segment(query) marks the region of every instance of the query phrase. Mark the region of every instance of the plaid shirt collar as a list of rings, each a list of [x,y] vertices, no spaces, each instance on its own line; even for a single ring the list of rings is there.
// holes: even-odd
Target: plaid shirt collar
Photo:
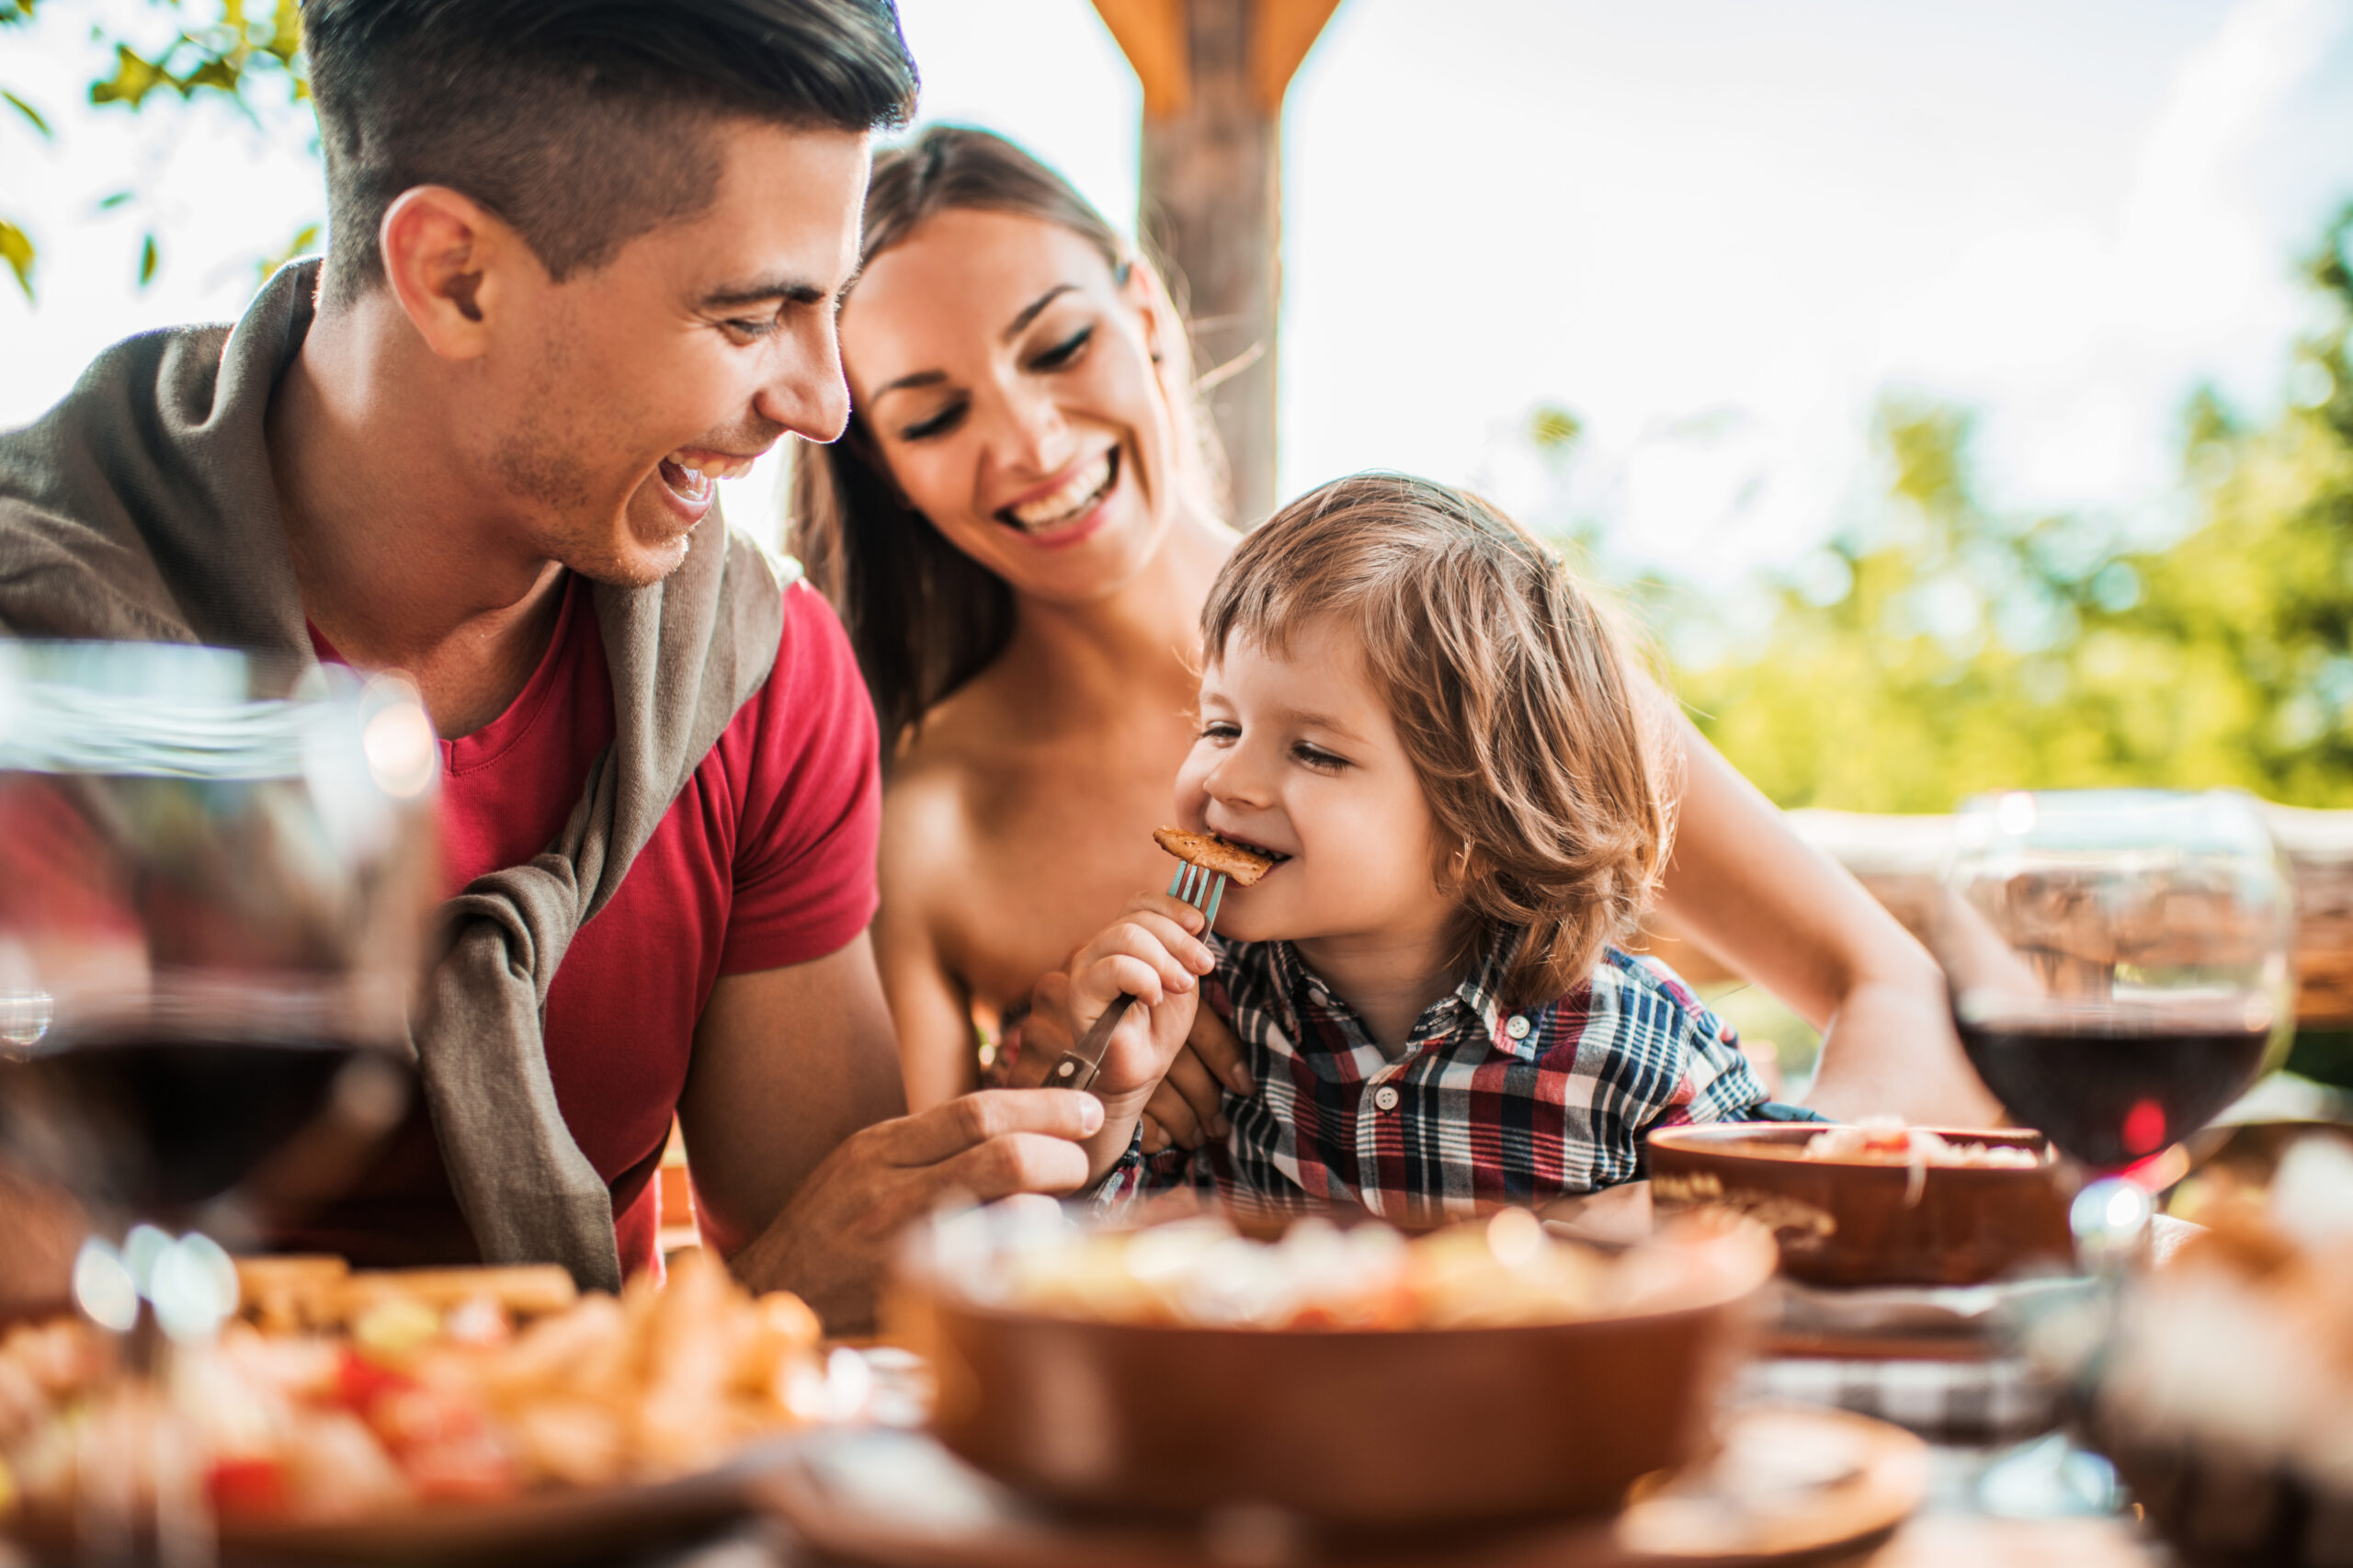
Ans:
[[[1500,1002],[1500,989],[1524,933],[1514,926],[1502,931],[1486,942],[1471,970],[1454,990],[1428,1005],[1416,1019],[1401,1055],[1409,1055],[1433,1041],[1442,1043],[1472,1033],[1525,1059],[1533,1059],[1537,1050],[1533,1037],[1515,1040],[1503,1026],[1506,1014]],[[1388,1061],[1358,1014],[1306,965],[1290,941],[1267,943],[1273,984],[1271,1001],[1277,1022],[1300,1050],[1311,1050],[1338,1035],[1351,1053],[1367,1052],[1369,1069]]]

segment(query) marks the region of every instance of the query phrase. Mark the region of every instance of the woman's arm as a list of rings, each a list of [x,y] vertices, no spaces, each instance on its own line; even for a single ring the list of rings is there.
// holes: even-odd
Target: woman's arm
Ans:
[[[1672,719],[1669,744],[1679,744],[1683,785],[1677,836],[1659,903],[1673,926],[1712,956],[1763,985],[1824,1033],[1821,1061],[1807,1103],[1826,1114],[1846,1118],[1893,1112],[1917,1123],[1962,1127],[1996,1124],[2002,1115],[1963,1056],[1948,1014],[1943,976],[1927,952],[1845,869],[1799,837],[1779,812],[1677,710]]]
[[[879,859],[880,908],[873,928],[877,965],[897,1039],[908,1108],[919,1113],[979,1087],[969,994],[939,949],[923,870],[946,863],[939,851],[949,846],[925,840],[938,834],[938,812],[907,796],[908,786],[896,783],[886,789]]]

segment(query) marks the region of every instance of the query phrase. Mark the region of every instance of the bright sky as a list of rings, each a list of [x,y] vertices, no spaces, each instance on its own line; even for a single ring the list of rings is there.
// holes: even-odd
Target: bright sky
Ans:
[[[1358,467],[1391,466],[1482,483],[1532,512],[1571,506],[1606,518],[1617,551],[1711,575],[1802,551],[1869,494],[1868,410],[1883,388],[1922,390],[1982,405],[1988,487],[2012,505],[2086,506],[2130,517],[2163,510],[2181,400],[2203,378],[2259,414],[2282,396],[2287,347],[2306,318],[2291,274],[2330,213],[2353,195],[2353,0],[1347,0],[1292,89],[1287,118],[1282,483],[1287,493]],[[314,168],[286,119],[254,128],[222,109],[102,116],[75,101],[93,62],[84,22],[94,6],[158,29],[171,13],[138,0],[57,0],[0,61],[0,81],[52,113],[54,149],[0,119],[0,209],[28,221],[44,248],[38,308],[0,281],[0,426],[34,417],[107,341],[145,326],[234,313],[255,281],[252,261],[321,211]],[[1085,0],[902,0],[907,33],[926,78],[925,117],[983,122],[1025,141],[1122,222],[1134,213],[1138,89]],[[1591,432],[1565,501],[1529,458],[1518,432],[1542,402],[1573,408]],[[132,287],[142,213],[162,226],[165,265],[153,289]],[[772,474],[730,487],[739,523],[771,505]],[[124,185],[143,193],[124,210],[97,213],[95,199]]]

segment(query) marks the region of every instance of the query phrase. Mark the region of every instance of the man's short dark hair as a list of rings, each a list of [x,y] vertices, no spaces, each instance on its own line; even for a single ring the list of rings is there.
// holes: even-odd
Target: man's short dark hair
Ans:
[[[460,191],[513,225],[556,279],[602,265],[632,237],[705,210],[715,195],[722,157],[709,129],[729,117],[856,132],[904,124],[912,113],[918,81],[891,0],[306,0],[302,20],[326,165],[330,214],[329,298],[347,302],[383,277],[378,233],[385,210],[404,190],[433,183]]]

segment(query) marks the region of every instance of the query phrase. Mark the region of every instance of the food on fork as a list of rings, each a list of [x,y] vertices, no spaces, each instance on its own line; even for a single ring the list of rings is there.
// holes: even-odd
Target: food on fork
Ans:
[[[1187,863],[1229,878],[1235,884],[1245,887],[1255,884],[1284,858],[1237,843],[1214,833],[1194,833],[1165,827],[1154,830],[1154,837],[1161,848]]]

